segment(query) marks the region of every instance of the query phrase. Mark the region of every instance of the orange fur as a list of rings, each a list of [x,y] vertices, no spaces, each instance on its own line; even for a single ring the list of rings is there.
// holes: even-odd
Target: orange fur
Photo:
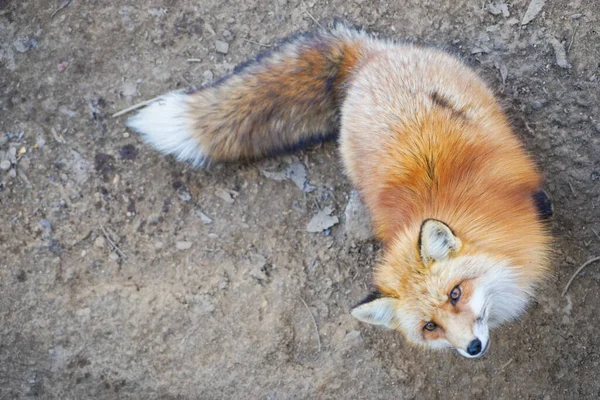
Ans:
[[[473,327],[479,316],[467,309],[457,313],[455,307],[448,308],[448,292],[459,283],[460,266],[451,265],[451,260],[481,257],[480,276],[485,276],[486,263],[505,263],[501,274],[514,278],[514,289],[527,298],[548,274],[550,234],[540,219],[532,197],[541,187],[541,177],[535,165],[511,130],[504,114],[488,88],[474,73],[449,55],[435,50],[405,47],[379,53],[363,66],[350,87],[342,111],[340,145],[342,158],[350,177],[359,190],[371,214],[377,236],[385,245],[384,259],[375,270],[374,281],[379,293],[396,300],[394,313],[413,316],[412,325],[397,323],[412,343],[425,346],[441,339],[464,351],[474,334]],[[420,258],[418,243],[423,221],[431,218],[444,222],[462,242],[461,249],[448,260],[441,260],[432,267]],[[432,320],[439,321],[440,329],[420,334],[420,327]],[[440,279],[434,269],[458,268]],[[520,310],[502,311],[502,319],[513,318]]]
[[[440,51],[379,41],[363,33],[338,26],[331,32],[320,32],[313,36],[302,36],[252,63],[216,85],[189,95],[169,94],[133,118],[129,125],[142,133],[147,141],[158,149],[200,166],[208,161],[233,161],[258,158],[285,151],[315,140],[320,140],[339,129],[340,152],[347,174],[358,189],[372,217],[376,235],[385,245],[385,254],[373,277],[378,292],[352,311],[358,319],[401,330],[411,343],[431,348],[456,347],[463,355],[484,354],[473,350],[474,337],[487,347],[489,326],[518,316],[548,271],[549,233],[539,215],[534,195],[542,185],[540,173],[516,137],[492,93],[476,74],[456,59]],[[448,295],[456,286],[465,289],[461,303],[450,304]],[[422,328],[429,322],[435,322],[437,328],[431,332]]]
[[[547,270],[547,248],[550,239],[545,226],[539,221],[531,195],[541,187],[541,177],[535,165],[511,130],[500,107],[487,87],[474,73],[446,54],[433,50],[402,48],[382,54],[365,66],[354,83],[342,113],[341,153],[349,175],[362,194],[373,220],[376,233],[399,265],[414,264],[417,254],[416,243],[422,221],[430,217],[443,221],[465,242],[473,244],[475,249],[505,258],[526,269],[523,278],[538,280]],[[432,93],[456,99],[457,104],[450,107],[438,105],[432,98]],[[387,288],[385,267],[376,273],[377,284],[385,291],[398,289]],[[383,103],[387,108],[383,113],[363,114],[360,109],[380,109]],[[396,64],[403,62],[417,64],[410,66],[419,73],[407,72]],[[385,104],[391,93],[395,96],[390,104]]]
[[[305,46],[297,47],[293,43],[281,51],[293,53],[292,58],[268,57],[256,65],[252,65],[240,75],[235,75],[217,86],[204,89],[192,95],[188,117],[194,121],[194,129],[201,147],[206,148],[212,161],[235,161],[261,158],[294,146],[298,143],[335,132],[339,129],[338,122],[338,107],[344,95],[344,87],[351,72],[360,58],[365,47],[356,40],[326,40],[310,38]],[[227,119],[209,118],[208,114],[227,115]]]

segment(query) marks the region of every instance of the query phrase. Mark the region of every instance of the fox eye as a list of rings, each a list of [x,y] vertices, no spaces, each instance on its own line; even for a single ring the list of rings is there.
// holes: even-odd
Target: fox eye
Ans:
[[[429,331],[433,331],[438,327],[435,323],[431,322],[427,322],[424,327],[423,329]]]
[[[462,293],[461,289],[459,285],[458,285],[454,287],[450,293],[450,299],[452,304],[454,305],[458,302],[460,298]]]

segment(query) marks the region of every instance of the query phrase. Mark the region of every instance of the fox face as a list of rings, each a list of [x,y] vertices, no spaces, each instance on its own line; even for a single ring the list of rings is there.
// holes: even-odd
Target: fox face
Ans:
[[[430,218],[421,225],[417,244],[399,240],[393,243],[375,274],[375,282],[377,290],[352,309],[351,314],[363,322],[384,326],[401,332],[409,343],[429,349],[455,348],[463,357],[473,358],[482,356],[488,350],[490,343],[490,330],[501,323],[519,316],[525,309],[532,289],[520,284],[519,269],[511,267],[510,262],[478,250],[475,245],[462,242],[445,223]]]

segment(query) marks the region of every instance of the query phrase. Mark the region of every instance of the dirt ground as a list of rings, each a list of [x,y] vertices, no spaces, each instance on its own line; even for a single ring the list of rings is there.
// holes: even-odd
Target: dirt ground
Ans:
[[[530,0],[507,1],[425,0],[382,1],[218,0],[71,0],[0,1],[0,399],[36,397],[47,399],[385,398],[406,399],[579,399],[600,397],[600,334],[600,265],[592,265],[576,279],[565,298],[560,295],[572,272],[587,259],[600,254],[600,8],[596,0],[549,0],[528,24],[522,25]],[[491,350],[483,359],[467,360],[453,352],[427,353],[406,346],[399,334],[357,323],[347,311],[365,295],[379,248],[365,230],[364,216],[343,173],[334,143],[251,165],[226,165],[198,171],[157,154],[124,127],[125,117],[110,118],[117,111],[170,90],[211,82],[279,39],[329,23],[335,16],[363,26],[384,37],[447,48],[481,73],[500,96],[515,127],[544,170],[555,205],[556,273],[521,320],[493,332]],[[328,206],[340,222],[323,233],[308,233],[306,227],[313,216]]]

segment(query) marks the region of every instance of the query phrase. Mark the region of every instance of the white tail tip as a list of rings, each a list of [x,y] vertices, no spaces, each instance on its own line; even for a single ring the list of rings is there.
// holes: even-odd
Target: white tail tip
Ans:
[[[207,158],[198,140],[193,134],[192,122],[187,115],[189,95],[175,92],[164,95],[140,111],[127,121],[127,126],[139,133],[148,144],[164,154],[172,154],[180,161],[185,161],[197,166],[203,166]]]

